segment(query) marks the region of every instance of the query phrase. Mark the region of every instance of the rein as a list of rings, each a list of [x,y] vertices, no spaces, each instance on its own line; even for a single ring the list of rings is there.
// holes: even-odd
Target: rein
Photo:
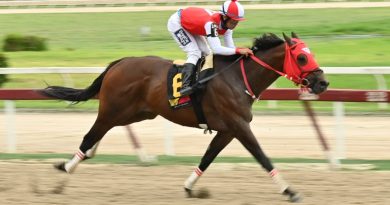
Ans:
[[[251,88],[251,87],[247,78],[247,75],[245,70],[244,63],[243,59],[240,60],[240,65],[241,71],[244,81],[246,87],[246,91],[245,92],[252,97],[252,99],[259,101],[260,99],[261,94],[260,92],[257,98],[256,96]],[[250,55],[251,59],[255,61],[257,63],[265,68],[269,69],[274,71],[280,75],[282,75],[284,74],[279,71],[278,71],[264,62],[265,61],[262,61],[258,58],[253,55]]]
[[[243,59],[244,55],[242,55],[233,62],[232,63],[211,75],[198,81],[197,84],[202,84],[210,80],[226,70],[239,61]]]
[[[285,53],[284,68],[282,69],[287,71],[282,72],[274,68],[263,61],[254,55],[250,55],[249,57],[258,64],[266,69],[271,70],[280,75],[284,77],[298,85],[301,85],[301,89],[303,90],[307,89],[308,83],[307,78],[302,78],[294,73],[294,69],[292,68],[293,64],[291,61],[292,57],[291,48],[295,47],[297,44],[291,47],[286,44],[285,47],[286,48]],[[243,77],[246,88],[245,92],[249,95],[255,100],[260,100],[261,94],[260,92],[257,98],[248,81],[244,65],[244,58],[243,60],[244,55],[242,55],[232,63],[211,75],[203,79],[199,80],[196,84],[200,85],[210,80],[226,70],[239,61],[240,61],[241,72]],[[295,60],[295,66],[302,70]],[[193,86],[196,87],[196,85]]]
[[[302,79],[295,77],[290,76],[286,73],[277,70],[260,59],[254,55],[250,55],[250,58],[258,64],[265,68],[269,70],[271,70],[284,77],[291,81],[292,81],[298,85],[302,85],[302,81],[305,81],[305,79]],[[245,85],[247,90],[245,92],[249,95],[255,100],[259,101],[261,96],[261,94],[260,92],[257,98],[256,96],[251,88],[251,87],[247,78],[246,71],[245,72],[244,62],[242,58],[241,57],[240,63],[241,71],[244,81]],[[287,55],[291,55],[290,50],[286,48],[286,59]],[[285,66],[284,64],[284,70],[285,68],[286,64]],[[289,52],[288,54],[287,52],[288,50]],[[292,63],[290,62],[289,62],[290,64]]]

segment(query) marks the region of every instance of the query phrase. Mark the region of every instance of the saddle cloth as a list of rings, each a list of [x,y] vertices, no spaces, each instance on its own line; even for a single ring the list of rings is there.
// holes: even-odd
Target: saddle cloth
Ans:
[[[191,100],[190,96],[186,96],[180,97],[180,91],[182,84],[182,75],[181,70],[183,67],[182,65],[178,65],[176,61],[175,61],[173,65],[168,72],[167,79],[167,86],[168,100],[171,107],[175,109],[184,107],[192,105],[191,104]],[[212,74],[213,74],[213,69],[206,69],[199,72],[199,68],[201,67],[197,66],[197,71],[194,75],[195,82]],[[195,87],[195,92],[197,92],[205,87],[205,85],[199,85],[196,89]],[[200,64],[202,63],[198,63],[198,65]]]

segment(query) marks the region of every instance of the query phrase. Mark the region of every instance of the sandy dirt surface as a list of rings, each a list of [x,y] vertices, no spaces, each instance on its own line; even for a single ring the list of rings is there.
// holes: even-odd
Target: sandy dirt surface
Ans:
[[[167,166],[143,167],[132,165],[92,165],[84,164],[79,166],[77,172],[72,175],[61,173],[55,170],[48,164],[4,163],[0,163],[0,204],[15,205],[27,205],[78,204],[85,205],[94,204],[98,205],[117,204],[155,205],[160,204],[170,205],[174,204],[181,205],[215,205],[219,204],[234,205],[253,205],[257,204],[270,205],[276,205],[289,204],[286,197],[279,194],[276,186],[266,174],[258,168],[235,165],[228,166],[212,165],[198,182],[194,190],[207,189],[212,196],[206,199],[186,198],[182,187],[184,181],[191,171],[193,167],[185,166]],[[321,170],[304,169],[306,170],[283,170],[284,178],[289,181],[294,189],[298,190],[304,198],[300,205],[346,205],[359,204],[382,205],[390,204],[390,172],[356,171],[340,171],[336,172]]]
[[[9,161],[2,161],[0,165],[0,204],[30,204],[140,204],[197,204],[230,204],[246,205],[259,204],[288,204],[285,197],[279,194],[276,186],[264,171],[256,164],[212,164],[195,186],[195,190],[201,188],[207,188],[211,195],[210,199],[187,199],[182,189],[184,180],[188,177],[194,167],[190,166],[157,166],[145,167],[134,165],[100,165],[81,164],[75,173],[71,175],[58,172],[52,168],[52,163]],[[332,171],[310,167],[279,168],[286,180],[305,197],[301,204],[332,205],[364,204],[377,205],[390,204],[390,172],[376,171]],[[37,153],[46,152],[73,153],[77,148],[83,136],[92,124],[96,114],[92,113],[19,113],[15,116],[17,140],[17,152],[22,153]],[[269,157],[306,157],[323,158],[323,154],[307,116],[256,116],[251,126]],[[174,152],[179,155],[202,155],[213,136],[203,135],[201,130],[173,125],[160,117],[154,120],[138,123],[132,126],[143,146],[149,154],[165,154],[165,138],[170,135],[174,140]],[[346,154],[349,158],[378,159],[390,159],[389,121],[390,117],[345,117],[346,139]],[[123,126],[111,130],[102,142],[98,152],[116,154],[134,154]],[[331,145],[334,144],[333,128],[334,122],[332,116],[320,116],[319,119]],[[235,141],[220,155],[249,156],[239,143]],[[6,143],[4,126],[1,126],[0,152],[5,152]],[[0,125],[7,120],[4,114],[0,114]]]

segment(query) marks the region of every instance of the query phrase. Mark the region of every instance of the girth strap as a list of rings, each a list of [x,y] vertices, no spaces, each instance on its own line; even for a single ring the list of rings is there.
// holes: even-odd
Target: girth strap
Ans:
[[[206,117],[205,117],[202,105],[202,101],[203,93],[201,92],[194,92],[194,93],[190,95],[191,100],[194,110],[195,114],[197,118],[199,127],[203,129],[204,129],[204,133],[205,135],[208,130],[210,134],[212,133],[211,129],[209,129]]]

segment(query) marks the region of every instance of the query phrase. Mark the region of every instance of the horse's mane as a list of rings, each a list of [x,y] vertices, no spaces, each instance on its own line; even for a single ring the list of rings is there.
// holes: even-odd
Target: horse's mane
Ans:
[[[254,39],[253,43],[252,50],[256,51],[259,50],[267,50],[271,48],[275,47],[285,42],[284,41],[276,35],[272,33],[266,33],[259,37]]]
[[[282,44],[284,41],[276,35],[272,33],[266,33],[259,37],[254,39],[253,41],[253,45],[251,49],[255,52],[258,51],[264,51]],[[224,59],[226,61],[233,61],[242,55],[233,55],[229,56],[221,55],[215,55],[216,57],[220,57]]]

